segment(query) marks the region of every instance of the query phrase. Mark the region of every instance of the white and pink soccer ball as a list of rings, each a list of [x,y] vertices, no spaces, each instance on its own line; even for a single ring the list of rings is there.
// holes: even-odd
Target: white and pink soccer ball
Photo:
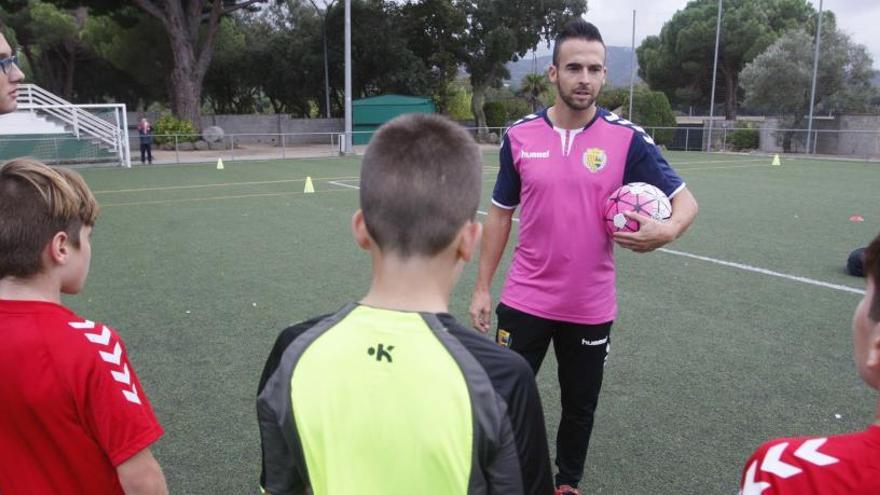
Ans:
[[[607,199],[604,215],[606,226],[610,234],[617,232],[637,232],[641,225],[635,220],[628,219],[622,212],[631,211],[661,221],[670,218],[672,211],[671,204],[665,193],[653,185],[641,182],[634,182],[621,186]]]

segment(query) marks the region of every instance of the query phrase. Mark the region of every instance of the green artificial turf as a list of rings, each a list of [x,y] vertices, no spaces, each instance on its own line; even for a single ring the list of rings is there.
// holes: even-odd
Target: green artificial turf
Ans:
[[[81,170],[104,208],[93,237],[92,271],[85,292],[64,301],[84,316],[116,326],[126,341],[132,361],[167,433],[154,448],[173,493],[253,493],[258,485],[260,454],[254,400],[261,368],[277,334],[284,326],[333,310],[365,293],[369,280],[369,259],[352,242],[348,224],[358,201],[357,183],[359,157],[228,163],[222,172],[210,164]],[[837,433],[865,427],[871,420],[876,395],[860,382],[852,367],[849,320],[860,295],[665,252],[639,255],[617,249],[620,313],[612,333],[612,346],[582,488],[589,493],[735,494],[742,464],[758,444],[773,436]],[[689,232],[668,249],[857,289],[864,283],[842,272],[849,251],[866,244],[880,229],[876,184],[880,184],[880,163],[819,161],[783,157],[782,167],[769,167],[770,157],[669,153],[669,158],[700,202],[700,216]],[[552,351],[538,377],[552,447],[559,416],[559,397]],[[450,310],[464,321],[476,270],[471,263],[453,295]],[[487,210],[497,165],[495,154],[487,154],[482,211]],[[496,297],[515,241],[515,231],[493,286]],[[306,176],[312,178],[316,194],[303,194]],[[853,214],[865,217],[861,224],[848,221]]]

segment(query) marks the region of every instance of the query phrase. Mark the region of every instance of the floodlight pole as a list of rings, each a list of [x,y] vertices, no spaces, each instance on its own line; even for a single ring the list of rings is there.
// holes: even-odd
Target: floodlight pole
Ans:
[[[634,83],[636,71],[635,35],[636,21],[636,11],[634,8],[633,13],[632,42],[631,40],[631,79],[629,95],[629,111],[627,118],[631,121],[633,121],[633,109],[634,87]]]
[[[706,152],[711,151],[712,135],[714,112],[714,106],[716,83],[717,68],[720,36],[720,27],[722,11],[722,0],[718,0],[718,11],[716,29],[716,35],[712,82],[712,87],[710,99],[710,110],[709,121],[708,138]]]
[[[350,0],[345,0],[344,42],[345,46],[344,50],[345,66],[344,88],[345,94],[345,138],[344,149],[346,154],[352,154],[352,95],[351,52],[351,13]]]
[[[823,1],[820,0],[819,4],[818,19],[814,57],[814,62],[812,80],[811,95],[809,108],[808,125],[808,130],[806,144],[806,153],[810,155],[811,151],[813,115],[816,89],[818,64],[822,27],[822,19]]]

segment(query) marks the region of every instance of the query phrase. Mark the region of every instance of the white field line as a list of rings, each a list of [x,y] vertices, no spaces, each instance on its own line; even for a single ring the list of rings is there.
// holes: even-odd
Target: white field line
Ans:
[[[95,194],[127,193],[132,192],[150,192],[170,190],[226,187],[288,183],[295,182],[304,182],[306,178],[299,178],[295,179],[286,179],[262,181],[233,182],[192,185],[167,186],[129,189],[107,190],[98,190],[92,192]],[[314,181],[329,180],[355,180],[359,178],[351,176],[345,177],[317,177],[313,179]]]
[[[361,188],[358,186],[337,181],[330,181],[327,183],[342,187],[358,190]]]
[[[685,252],[673,250],[665,248],[661,248],[657,250],[666,253],[690,258],[734,268],[802,283],[835,290],[857,294],[864,295],[866,291],[843,285],[834,284],[805,277],[787,274],[745,264],[741,263],[726,261]]]
[[[666,248],[661,248],[656,251],[674,255],[681,256],[751,272],[758,273],[815,286],[846,292],[857,294],[864,295],[866,291],[847,286],[834,284],[800,276],[791,275],[770,270],[741,263],[727,261]],[[485,215],[489,215],[487,213],[478,209],[478,214]],[[519,222],[519,218],[511,218],[515,222]]]
[[[765,163],[756,163],[758,164],[744,165],[729,165],[719,166],[697,167],[677,167],[676,170],[682,172],[699,171],[716,170],[731,169],[754,168],[772,168]]]
[[[766,163],[769,167],[772,156],[767,159],[755,158],[745,158],[726,160],[702,160],[688,161],[686,160],[673,162],[675,164],[669,163],[676,168],[687,165],[708,165],[722,163]]]

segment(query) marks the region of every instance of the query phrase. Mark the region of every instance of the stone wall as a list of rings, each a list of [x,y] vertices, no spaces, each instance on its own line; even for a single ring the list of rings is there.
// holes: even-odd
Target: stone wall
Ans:
[[[858,115],[843,115],[832,117],[821,117],[814,119],[814,128],[815,153],[822,155],[832,155],[859,158],[880,158],[880,116]],[[761,127],[761,151],[772,153],[778,153],[783,151],[782,140],[782,133],[776,130],[780,125],[779,120],[775,118],[768,118]],[[790,151],[801,153],[806,152],[806,130],[794,131],[794,137]]]
[[[285,134],[284,139],[285,145],[296,144],[331,144],[331,134],[337,134],[344,131],[344,119],[325,119],[321,118],[311,119],[292,118],[285,114],[256,114],[254,115],[203,115],[202,120],[203,127],[217,126],[223,129],[226,135],[235,135],[235,143],[240,144],[251,144],[262,143],[280,145],[281,141],[281,134]],[[136,137],[136,126],[141,117],[147,117],[153,124],[159,116],[156,112],[128,112],[128,121],[130,132]]]

